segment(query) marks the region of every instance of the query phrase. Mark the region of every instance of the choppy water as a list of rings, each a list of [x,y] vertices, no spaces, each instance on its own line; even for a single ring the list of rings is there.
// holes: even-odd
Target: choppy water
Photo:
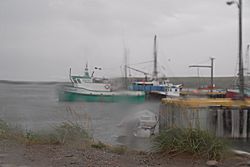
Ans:
[[[0,118],[13,125],[20,126],[24,129],[38,131],[50,130],[57,124],[64,121],[76,121],[80,119],[86,121],[87,119],[91,128],[94,138],[106,143],[117,144],[116,138],[119,134],[120,130],[117,126],[122,120],[125,117],[133,113],[146,109],[151,111],[157,113],[159,109],[159,102],[147,102],[139,104],[104,103],[82,102],[59,102],[57,92],[59,85],[54,83],[48,84],[43,84],[35,83],[31,84],[13,83],[0,83]]]
[[[123,119],[143,110],[149,110],[158,114],[160,102],[155,101],[138,104],[105,103],[81,102],[58,102],[58,89],[61,85],[54,83],[46,84],[32,83],[34,84],[24,83],[0,83],[0,118],[14,126],[17,126],[27,130],[38,131],[48,131],[54,128],[58,124],[64,121],[88,121],[90,129],[94,138],[103,142],[111,144],[120,144],[119,141],[120,141],[134,148],[144,149],[149,147],[149,141],[141,139],[137,140],[131,139],[127,140],[122,137],[116,139],[121,133],[121,129],[116,125],[119,125]],[[233,144],[234,148],[250,152],[250,142],[245,140],[231,140],[230,142]]]

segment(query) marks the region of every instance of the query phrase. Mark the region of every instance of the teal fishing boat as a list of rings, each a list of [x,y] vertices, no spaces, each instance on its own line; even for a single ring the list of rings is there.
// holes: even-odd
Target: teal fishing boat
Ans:
[[[111,82],[107,79],[103,78],[97,78],[93,76],[94,72],[93,74],[92,72],[91,77],[88,70],[88,65],[86,65],[84,75],[82,76],[72,76],[70,71],[70,78],[71,84],[72,85],[63,87],[63,89],[60,93],[59,98],[60,101],[77,101],[98,102],[126,102],[137,103],[144,102],[145,100],[145,93],[141,91],[130,91],[126,90],[122,91],[114,90],[113,91]]]

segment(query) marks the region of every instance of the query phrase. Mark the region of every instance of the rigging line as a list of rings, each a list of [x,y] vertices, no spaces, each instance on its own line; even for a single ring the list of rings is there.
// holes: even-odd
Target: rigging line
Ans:
[[[131,65],[137,65],[149,63],[153,62],[153,60],[149,61],[148,61],[136,63],[130,64]]]
[[[131,74],[131,69],[129,68],[128,72],[129,70],[129,77],[133,76]]]
[[[121,64],[120,68],[121,76],[124,77],[123,66]]]
[[[101,67],[103,71],[104,70],[110,70],[119,69],[124,65],[119,65],[121,66],[108,67]]]
[[[150,64],[139,64],[141,65],[137,65],[136,68],[145,68],[152,67],[152,65]],[[130,64],[131,67],[135,67],[135,64]]]
[[[143,69],[147,71],[151,71],[152,69],[151,70],[152,66],[150,65],[145,65],[139,68],[142,69]]]
[[[171,74],[172,74],[172,77],[175,77],[175,75],[173,71],[167,61],[166,64],[165,62],[166,66],[163,65],[158,62],[158,63],[168,69],[164,69],[166,73]],[[170,71],[170,73],[166,72],[169,71]],[[158,60],[159,60],[159,59],[158,58]]]
[[[183,79],[179,78],[181,77],[176,77],[175,73],[173,71],[169,65],[167,66],[166,67],[166,69],[163,69],[167,72],[165,72],[166,74],[166,78],[172,78],[171,81],[172,79],[174,83],[179,83],[177,84],[183,83]],[[165,66],[162,66],[164,67],[165,67]]]
[[[163,65],[159,63],[157,63],[160,68],[158,73],[160,73],[160,72],[164,75],[168,74],[167,73],[166,67]]]
[[[167,67],[163,66],[165,69],[163,69],[165,72],[167,78],[174,77],[175,77],[175,73],[173,71],[170,67],[171,66],[165,66]],[[171,75],[171,76],[170,77],[170,75]]]
[[[168,76],[170,74],[174,75],[174,74],[169,66],[170,65],[166,65],[166,67],[164,63],[164,65],[160,63],[157,63],[160,68],[159,69],[158,73],[160,74],[161,73],[166,76]]]
[[[163,73],[163,75],[167,74],[167,71],[165,66],[159,63],[156,64],[158,64],[158,68],[159,66],[160,68],[158,72],[159,74],[160,72]]]
[[[159,75],[161,75],[165,76],[164,69],[158,62],[157,64],[158,68],[157,72],[159,76],[160,78],[161,76]]]
[[[166,72],[165,67],[161,66],[159,67],[161,67],[159,71],[159,76],[165,78],[166,78],[168,73]]]

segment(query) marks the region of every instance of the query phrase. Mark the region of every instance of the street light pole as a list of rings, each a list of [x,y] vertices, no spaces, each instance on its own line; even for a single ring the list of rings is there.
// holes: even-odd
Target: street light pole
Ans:
[[[240,99],[244,99],[244,75],[243,66],[242,49],[242,0],[237,1],[239,2],[235,1],[231,1],[227,2],[228,5],[237,4],[239,11],[238,9],[239,15],[238,13],[239,17],[239,85],[240,95]]]
[[[239,6],[238,4],[239,12],[239,71],[240,79],[239,77],[240,87],[240,98],[244,99],[244,74],[243,67],[242,52],[242,0],[239,0]]]

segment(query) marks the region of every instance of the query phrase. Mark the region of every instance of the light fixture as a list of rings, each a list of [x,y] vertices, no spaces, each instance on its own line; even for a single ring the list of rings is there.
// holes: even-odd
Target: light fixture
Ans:
[[[227,3],[226,1],[227,5],[231,5],[235,3],[235,1],[227,1]]]

